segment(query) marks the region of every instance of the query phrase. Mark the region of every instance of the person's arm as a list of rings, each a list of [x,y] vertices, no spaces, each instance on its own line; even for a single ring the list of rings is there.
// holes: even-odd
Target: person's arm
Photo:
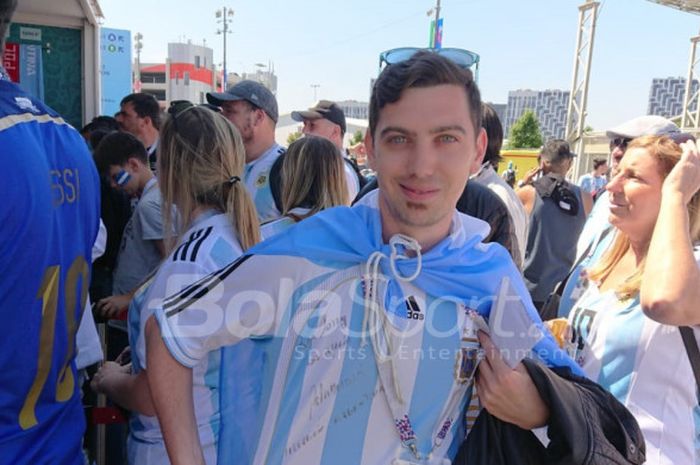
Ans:
[[[593,205],[593,198],[590,192],[582,189],[581,194],[583,205],[585,216],[589,215],[592,209]]]
[[[535,201],[536,191],[534,187],[530,185],[525,185],[519,188],[515,191],[522,204],[528,216],[530,215],[534,206]]]
[[[647,254],[640,292],[640,299],[643,311],[649,317],[661,323],[675,326],[692,325],[700,325],[700,272],[693,251],[687,206],[700,187],[700,157],[694,142],[682,143],[683,153],[681,159],[669,174],[663,184],[661,205]]]
[[[522,362],[512,369],[505,363],[499,351],[485,333],[479,331],[479,340],[485,352],[486,357],[479,364],[476,383],[478,396],[483,406],[493,415],[504,421],[511,423],[528,430],[546,425],[549,419],[549,409],[541,397]]]
[[[165,240],[159,239],[161,240],[155,240],[153,241],[157,249],[160,254],[161,258],[165,258],[167,254],[166,247],[164,241]]]
[[[192,391],[193,387],[192,374],[192,369],[182,365],[173,358],[164,344],[159,327],[152,316],[146,324],[147,364],[149,368],[146,370],[148,383],[170,460],[172,465],[205,465],[204,458],[199,438],[195,416]]]
[[[133,411],[148,416],[155,416],[155,411],[151,397],[145,371],[142,371],[137,374],[132,374],[129,366],[122,366],[114,362],[106,362],[95,375],[90,385],[94,391],[105,394],[111,400],[129,411]]]

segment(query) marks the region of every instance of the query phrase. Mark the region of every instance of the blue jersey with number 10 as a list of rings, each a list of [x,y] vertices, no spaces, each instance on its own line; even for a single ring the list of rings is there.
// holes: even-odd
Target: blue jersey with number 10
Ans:
[[[2,77],[0,67],[0,151],[3,167],[0,171],[0,249],[0,335],[3,349],[0,353],[0,464],[82,464],[81,443],[84,424],[75,371],[75,336],[88,291],[91,249],[99,224],[99,180],[89,152],[80,135],[53,111]]]

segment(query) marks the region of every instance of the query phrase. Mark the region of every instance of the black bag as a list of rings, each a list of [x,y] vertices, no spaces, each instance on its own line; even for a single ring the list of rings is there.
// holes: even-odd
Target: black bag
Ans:
[[[557,284],[554,291],[548,296],[545,302],[539,310],[540,317],[544,321],[557,318],[558,314],[558,310],[563,292],[571,275],[589,254],[614,228],[610,227],[601,234],[597,241],[592,241],[571,268],[569,272],[563,280]]]

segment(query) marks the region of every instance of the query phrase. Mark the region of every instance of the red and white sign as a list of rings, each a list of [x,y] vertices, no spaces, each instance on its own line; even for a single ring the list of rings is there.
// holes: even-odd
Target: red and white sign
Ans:
[[[14,82],[19,82],[20,68],[20,46],[16,43],[6,43],[5,46],[3,58],[3,66],[10,78]]]

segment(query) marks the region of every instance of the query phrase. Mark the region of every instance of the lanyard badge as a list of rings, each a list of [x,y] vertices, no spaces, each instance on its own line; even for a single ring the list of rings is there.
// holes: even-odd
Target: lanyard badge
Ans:
[[[458,384],[471,384],[479,364],[484,357],[484,352],[480,345],[477,336],[478,326],[475,321],[475,318],[481,318],[475,310],[466,309],[466,320],[463,327],[460,346],[460,350],[457,355],[455,369],[455,379]]]

